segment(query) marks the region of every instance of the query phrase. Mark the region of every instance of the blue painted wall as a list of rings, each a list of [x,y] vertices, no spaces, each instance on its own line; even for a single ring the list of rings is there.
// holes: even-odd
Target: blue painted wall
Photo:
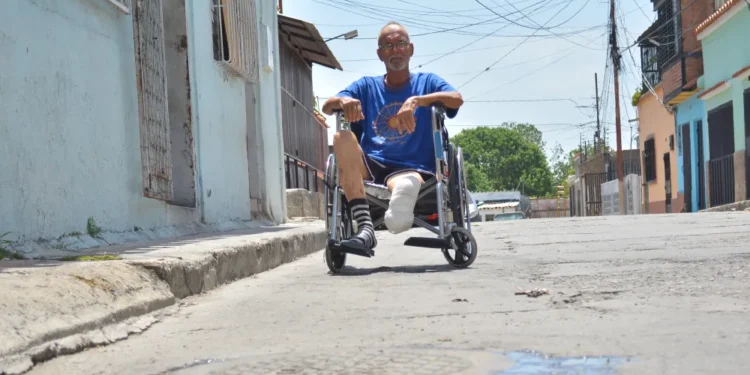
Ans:
[[[703,102],[696,94],[676,107],[676,111],[675,116],[676,120],[677,148],[679,152],[677,160],[678,167],[678,191],[684,195],[686,185],[691,184],[692,192],[691,199],[692,207],[690,207],[691,212],[696,212],[698,209],[698,188],[699,184],[698,177],[697,160],[703,161],[703,155],[698,155],[698,137],[703,135],[697,133],[697,123],[703,119],[705,111]],[[691,181],[685,181],[685,165],[683,143],[683,125],[690,124],[690,146],[691,174],[692,178]]]

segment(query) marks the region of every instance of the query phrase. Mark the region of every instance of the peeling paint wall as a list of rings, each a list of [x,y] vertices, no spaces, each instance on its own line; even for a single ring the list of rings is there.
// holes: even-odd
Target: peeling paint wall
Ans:
[[[182,143],[187,151],[192,136],[195,165],[189,165],[189,158],[183,158],[183,167],[196,176],[176,179],[187,198],[193,188],[196,196],[194,207],[182,207],[143,197],[142,183],[138,103],[132,17],[122,13],[105,1],[77,0],[27,0],[7,2],[0,15],[0,172],[0,232],[8,231],[29,239],[56,237],[69,232],[85,232],[88,217],[93,217],[105,231],[132,231],[135,227],[146,228],[251,219],[249,190],[245,82],[226,73],[213,59],[210,2],[185,0],[188,45],[186,59],[189,84],[174,92],[187,97],[183,107],[170,107],[170,112],[187,113],[181,120],[182,134],[172,135],[172,142]],[[274,212],[283,211],[283,197],[274,197]],[[277,94],[262,101],[266,105],[278,108]],[[266,109],[259,118],[274,124]],[[266,77],[261,86],[274,82],[272,77]],[[259,87],[261,93],[273,92],[271,88]],[[188,78],[169,75],[169,81]],[[270,160],[281,159],[280,155],[267,155]]]

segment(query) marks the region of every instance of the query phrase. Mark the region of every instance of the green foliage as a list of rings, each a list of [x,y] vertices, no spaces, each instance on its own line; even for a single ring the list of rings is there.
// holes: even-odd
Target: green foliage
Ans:
[[[7,240],[6,238],[11,232],[7,232],[0,234],[0,260],[6,259],[15,260],[20,260],[25,259],[21,256],[5,247],[13,244],[13,241]]]
[[[515,131],[521,135],[525,139],[536,145],[542,150],[546,149],[546,144],[543,140],[543,133],[537,129],[534,125],[526,123],[503,123],[501,126]]]
[[[541,131],[537,139],[536,129],[533,125],[525,124],[511,124],[500,127],[481,127],[465,130],[453,137],[452,141],[466,152],[471,154],[471,160],[466,161],[469,176],[467,182],[470,191],[497,191],[523,189],[525,194],[531,196],[548,196],[554,192],[553,178],[543,151],[537,142],[541,142]]]
[[[93,217],[89,217],[87,223],[87,232],[91,237],[95,238],[99,237],[102,231],[102,228],[97,225]]]
[[[637,107],[638,104],[643,94],[644,94],[648,91],[648,87],[643,83],[640,89],[636,89],[632,97],[632,99],[631,103],[633,107]]]
[[[559,143],[553,148],[551,159],[550,157],[550,165],[553,176],[554,186],[565,185],[568,176],[575,174],[574,158],[578,154],[595,155],[594,144],[588,144],[584,146],[580,146],[566,153]],[[598,152],[607,151],[608,152],[612,150],[602,142],[597,145],[596,151]]]
[[[572,157],[570,152],[566,153],[562,147],[558,142],[552,150],[552,156],[550,159],[550,165],[553,176],[554,186],[564,185],[568,177],[569,176],[575,173]]]

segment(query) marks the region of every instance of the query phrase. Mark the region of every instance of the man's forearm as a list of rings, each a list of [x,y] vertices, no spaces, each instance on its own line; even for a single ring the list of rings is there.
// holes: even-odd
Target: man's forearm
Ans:
[[[418,105],[424,107],[429,106],[437,102],[441,102],[447,107],[454,109],[460,108],[464,102],[462,97],[459,92],[437,92],[434,93],[417,97]]]
[[[338,110],[341,109],[341,105],[339,97],[334,96],[327,99],[322,108],[322,112],[329,116],[332,115],[334,110]]]

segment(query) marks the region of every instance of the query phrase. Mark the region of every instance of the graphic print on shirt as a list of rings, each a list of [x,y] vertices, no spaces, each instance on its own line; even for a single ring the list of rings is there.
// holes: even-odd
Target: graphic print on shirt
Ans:
[[[375,120],[372,122],[372,127],[376,137],[375,141],[381,144],[395,145],[396,144],[405,144],[408,133],[400,134],[397,128],[398,121],[396,116],[403,104],[402,102],[393,102],[380,109]]]

